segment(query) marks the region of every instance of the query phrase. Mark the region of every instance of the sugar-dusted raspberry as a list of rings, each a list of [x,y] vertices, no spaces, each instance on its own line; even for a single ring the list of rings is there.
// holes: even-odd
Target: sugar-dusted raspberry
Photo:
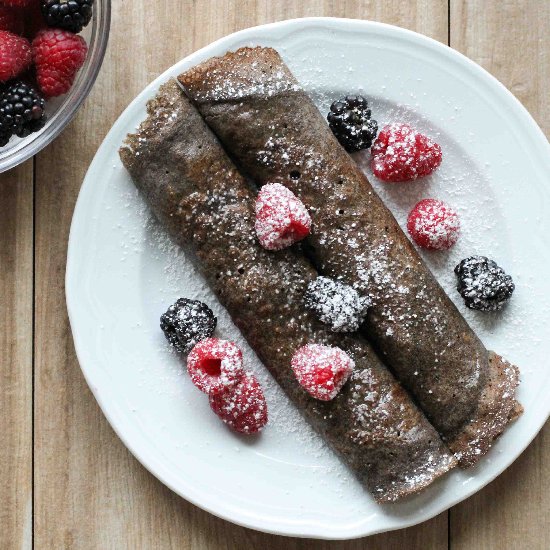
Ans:
[[[261,387],[254,375],[246,372],[235,387],[225,392],[210,395],[209,400],[211,408],[228,426],[239,433],[248,434],[253,434],[258,432],[267,424],[268,418],[267,404]]]
[[[314,344],[308,344],[296,351],[291,361],[291,365],[298,381],[310,395],[319,400],[328,401],[334,398],[348,379],[355,365],[350,356],[340,348]]]
[[[423,248],[431,250],[440,250],[447,249],[453,246],[458,239],[460,231],[460,221],[457,213],[448,205],[442,201],[434,199],[423,199],[415,205],[408,217],[407,228],[411,236],[417,245]]]
[[[255,228],[261,245],[268,250],[279,250],[290,246],[308,235],[311,227],[311,219],[304,205],[289,189],[278,183],[264,185],[260,191],[257,198],[255,208],[256,215]]]
[[[206,338],[198,343],[190,352],[187,359],[187,369],[192,381],[198,389],[207,394],[212,395],[227,391],[235,387],[244,374],[242,354],[238,347],[232,342],[215,338]]]
[[[429,175],[441,164],[442,154],[440,146],[430,138],[416,131],[408,125],[394,123],[383,127],[371,149],[372,155],[371,166],[375,176],[385,181],[392,182],[399,182],[412,180]]]

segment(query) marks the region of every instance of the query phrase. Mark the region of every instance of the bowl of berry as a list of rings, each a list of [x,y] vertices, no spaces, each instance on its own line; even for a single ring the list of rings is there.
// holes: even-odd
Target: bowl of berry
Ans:
[[[110,0],[0,0],[0,173],[10,169],[36,154],[58,136],[71,120],[92,88],[102,63],[107,45],[110,25]]]

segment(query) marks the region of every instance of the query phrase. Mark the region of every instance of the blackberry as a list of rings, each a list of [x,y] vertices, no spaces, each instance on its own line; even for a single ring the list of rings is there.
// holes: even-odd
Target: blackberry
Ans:
[[[361,297],[355,289],[345,284],[326,277],[321,276],[310,282],[304,295],[304,305],[316,314],[320,321],[328,325],[333,332],[356,332],[363,321],[370,303],[369,298]]]
[[[46,121],[45,108],[45,101],[34,88],[22,82],[16,82],[8,84],[0,94],[0,146],[5,146],[13,134],[19,137],[25,137],[39,130],[44,126]]]
[[[179,298],[161,317],[160,322],[160,326],[169,342],[180,352],[187,353],[200,341],[205,339],[211,337],[216,327],[217,319],[210,308],[205,304],[197,300],[191,300],[184,298]]]
[[[500,267],[493,261],[483,256],[473,256],[463,260],[456,266],[454,271],[458,278],[457,290],[464,299],[467,308],[484,311],[493,311],[501,309],[506,302],[510,299],[515,288],[512,278]]]
[[[372,144],[377,135],[378,127],[377,122],[371,118],[371,111],[368,107],[368,101],[362,96],[358,95],[356,96],[348,96],[332,103],[327,118],[330,127],[333,133],[343,147],[349,152],[354,152],[371,147]]]
[[[87,26],[92,17],[93,5],[93,0],[41,0],[41,6],[42,12],[48,26],[60,28],[68,30],[74,33],[79,33],[83,28]]]
[[[6,145],[12,137],[13,133],[12,125],[10,124],[8,120],[4,120],[0,116],[0,148]],[[8,86],[4,83],[0,83],[0,101],[1,101],[4,93]]]
[[[13,134],[9,131],[4,128],[0,121],[0,147],[4,147],[8,143],[11,138]]]

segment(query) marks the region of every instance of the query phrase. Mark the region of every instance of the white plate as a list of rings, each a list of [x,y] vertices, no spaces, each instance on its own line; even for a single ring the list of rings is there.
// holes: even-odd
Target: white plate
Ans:
[[[134,455],[161,481],[192,503],[235,523],[277,534],[339,539],[352,538],[403,527],[427,520],[477,491],[503,471],[522,452],[543,425],[550,412],[549,334],[550,261],[546,237],[550,232],[548,209],[550,182],[550,148],[545,137],[520,103],[489,74],[460,54],[429,38],[398,28],[371,22],[331,19],[303,19],[284,22],[245,30],[220,40],[181,61],[145,89],[115,123],[89,169],[76,206],[69,243],[66,283],[68,309],[77,353],[84,375],[111,425]],[[398,505],[378,506],[309,428],[270,379],[185,254],[169,243],[151,217],[118,159],[117,151],[126,133],[133,130],[144,117],[144,105],[164,80],[211,56],[245,45],[267,44],[276,48],[325,112],[331,100],[351,91],[370,96],[374,117],[381,123],[404,118],[437,138],[444,151],[444,162],[436,174],[426,180],[406,185],[377,185],[401,224],[415,201],[431,195],[449,201],[459,210],[463,224],[463,237],[452,252],[427,256],[437,276],[489,348],[497,350],[522,368],[522,383],[518,394],[526,412],[504,435],[477,468],[469,471],[455,471],[420,495]],[[197,297],[212,305],[219,317],[219,335],[240,342],[249,367],[258,372],[266,389],[271,421],[259,439],[250,440],[232,434],[210,413],[206,398],[188,381],[182,361],[171,352],[158,326],[160,314],[179,296]],[[513,275],[518,286],[511,304],[502,315],[465,312],[453,286],[452,268],[458,260],[475,252],[493,257]]]

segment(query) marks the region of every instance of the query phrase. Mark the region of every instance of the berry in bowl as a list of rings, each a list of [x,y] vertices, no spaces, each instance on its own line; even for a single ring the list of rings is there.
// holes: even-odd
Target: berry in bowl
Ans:
[[[33,156],[58,136],[73,117],[90,90],[100,69],[107,44],[110,22],[110,0],[0,0],[0,172],[6,171]]]

